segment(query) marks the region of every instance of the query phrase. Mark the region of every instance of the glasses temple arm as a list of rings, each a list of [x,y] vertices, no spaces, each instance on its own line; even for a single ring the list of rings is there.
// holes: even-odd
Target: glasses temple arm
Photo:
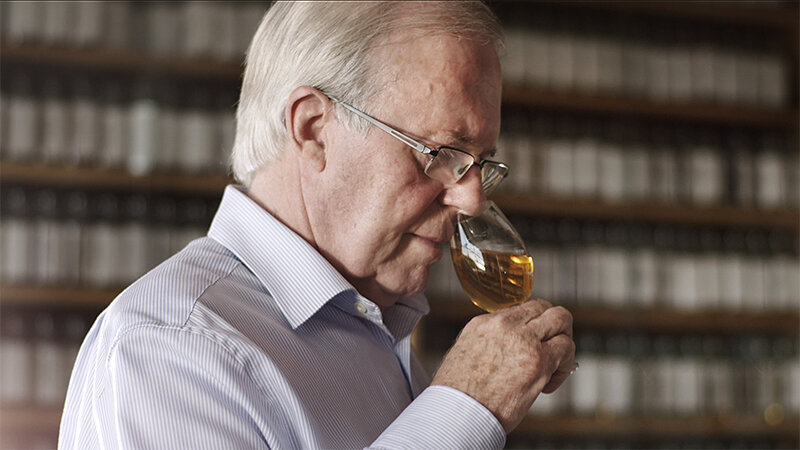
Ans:
[[[429,154],[436,152],[432,149],[417,141],[394,129],[345,102],[339,100],[332,96],[328,95],[329,98],[336,103],[338,103],[353,113],[389,134],[407,145],[424,154]]]

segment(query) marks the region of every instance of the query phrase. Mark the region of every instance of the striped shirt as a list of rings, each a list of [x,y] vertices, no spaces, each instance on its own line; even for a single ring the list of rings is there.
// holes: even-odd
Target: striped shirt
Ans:
[[[429,381],[410,345],[411,332],[429,307],[423,295],[405,298],[383,311],[361,295],[312,246],[251,200],[239,187],[228,186],[207,237],[196,240],[123,291],[98,318],[85,339],[72,374],[60,430],[59,449],[112,448],[324,448],[497,448],[505,444],[505,432],[495,417],[474,399],[452,388],[427,385]]]

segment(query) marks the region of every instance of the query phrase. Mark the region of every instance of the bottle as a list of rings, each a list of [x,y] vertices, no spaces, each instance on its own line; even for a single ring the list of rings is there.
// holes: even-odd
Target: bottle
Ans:
[[[744,207],[752,207],[755,203],[755,178],[753,150],[755,146],[750,135],[738,131],[734,131],[729,134],[729,144],[731,167],[729,178],[732,204]]]
[[[598,194],[600,173],[598,169],[600,154],[601,143],[599,141],[599,124],[589,121],[583,122],[573,148],[574,197],[596,198]]]
[[[29,282],[34,279],[36,246],[36,234],[33,222],[32,196],[28,191],[18,187],[12,187],[0,191],[4,199],[0,205],[3,212],[0,216],[0,232],[2,248],[0,252],[0,274],[2,274],[2,282],[11,285]]]
[[[172,83],[161,83],[160,87],[158,100],[160,107],[158,138],[159,138],[158,148],[159,150],[155,156],[156,160],[155,164],[158,169],[163,172],[172,172],[180,170],[181,137],[181,119],[183,111],[180,107],[178,90],[178,86]]]
[[[603,249],[601,255],[599,267],[599,292],[601,301],[604,305],[614,308],[624,308],[629,302],[628,291],[630,283],[628,279],[629,269],[628,246],[629,248],[627,227],[612,223],[606,225]]]
[[[70,140],[72,127],[70,121],[70,117],[61,82],[58,77],[49,77],[44,81],[42,93],[42,122],[41,151],[42,159],[45,163],[54,164],[63,163]]]
[[[103,2],[84,1],[73,4],[74,12],[75,27],[71,36],[74,43],[79,46],[85,47],[100,45],[104,37],[104,26],[106,15],[107,4]]]
[[[720,270],[719,272],[720,282],[719,286],[720,308],[729,311],[736,311],[741,309],[744,301],[743,281],[745,277],[744,273],[745,269],[744,242],[744,235],[739,231],[735,230],[731,230],[723,233],[723,253],[720,260]]]
[[[761,232],[754,230],[750,230],[745,235],[745,241],[746,257],[743,261],[743,275],[742,280],[744,308],[748,310],[760,312],[764,310],[765,306],[765,295],[766,291],[765,286],[764,265],[765,255],[768,251],[766,236]]]
[[[573,39],[574,74],[575,90],[584,93],[595,93],[601,87],[600,84],[601,71],[607,70],[602,64],[600,60],[601,35],[597,29],[595,19],[585,16],[575,16],[576,28],[576,32]],[[604,90],[607,86],[601,86]]]
[[[690,311],[698,309],[698,280],[697,261],[695,257],[698,237],[696,230],[688,229],[679,229],[676,234],[676,252],[671,260],[671,265],[672,283],[674,283],[673,298],[671,307],[678,310]]]
[[[43,36],[44,23],[43,19],[45,3],[21,1],[22,2],[7,2],[6,5],[5,17],[3,21],[4,35],[8,38],[9,42],[29,42],[40,40]]]
[[[692,40],[691,31],[683,24],[674,26],[668,31],[671,36],[670,44],[667,50],[667,65],[668,69],[669,97],[670,101],[678,103],[685,103],[691,100],[693,88],[691,57],[691,52],[690,47]]]
[[[599,374],[601,378],[600,397],[598,410],[617,417],[630,414],[633,407],[633,388],[634,384],[633,369],[630,358],[630,350],[626,337],[619,335],[612,335],[605,341],[605,357]]]
[[[152,82],[142,81],[136,87],[136,93],[129,106],[130,134],[129,152],[126,165],[129,172],[135,175],[145,175],[153,169],[155,164],[155,155],[159,141],[158,128],[160,117],[160,108],[154,98]]]
[[[758,207],[766,209],[774,209],[785,205],[786,174],[783,168],[784,162],[782,156],[784,145],[779,136],[774,134],[764,134],[760,147],[755,153],[755,159],[756,200]]]
[[[66,391],[66,383],[63,376],[63,365],[62,358],[63,354],[59,345],[60,339],[55,320],[52,313],[41,313],[34,316],[34,341],[33,345],[34,367],[34,403],[40,406],[56,406],[63,402]]]
[[[98,160],[99,165],[104,168],[121,168],[128,155],[130,140],[130,122],[128,116],[128,109],[125,104],[123,97],[121,84],[116,80],[112,80],[103,84],[101,93],[102,101],[101,126],[100,130]]]
[[[715,136],[706,129],[697,134],[698,140],[687,149],[689,162],[691,193],[689,196],[692,203],[700,205],[715,205],[721,203],[724,184],[723,177],[723,166],[718,143]]]
[[[674,302],[676,286],[674,278],[673,269],[674,260],[678,254],[675,247],[675,229],[665,226],[657,226],[654,231],[654,243],[656,258],[656,291],[660,294],[656,302],[657,306],[664,308],[673,308]]]
[[[122,285],[130,283],[141,276],[152,267],[148,265],[150,259],[148,253],[148,239],[146,218],[148,213],[147,208],[148,204],[144,195],[136,194],[123,199],[122,205],[121,218],[118,229],[120,242],[120,254],[125,256],[125,261],[119,273],[116,282]]]
[[[601,294],[602,279],[602,266],[605,262],[604,255],[604,231],[601,224],[589,222],[580,227],[580,241],[574,243],[575,247],[575,283],[576,297],[581,305],[597,305],[603,298]]]
[[[119,230],[119,201],[113,194],[107,193],[93,195],[90,199],[89,206],[89,224],[84,235],[82,264],[81,277],[89,286],[102,287],[110,287],[121,278],[119,274],[124,266],[120,247]]]
[[[61,240],[58,266],[61,277],[60,282],[67,285],[78,285],[82,279],[80,271],[82,255],[81,245],[87,222],[88,208],[88,202],[86,194],[81,191],[69,191],[62,197],[63,205],[60,209],[59,223]]]
[[[658,296],[657,287],[657,256],[654,250],[653,233],[652,227],[645,225],[632,227],[630,233],[631,247],[629,253],[629,273],[627,277],[629,281],[628,297],[635,308],[650,309],[654,307]]]
[[[650,190],[653,201],[659,202],[670,203],[677,201],[677,155],[676,144],[673,131],[669,129],[661,127],[651,129],[650,146],[654,151],[650,159],[650,168],[651,186]]]
[[[547,175],[548,180],[546,189],[549,194],[560,197],[568,197],[573,195],[574,191],[574,140],[570,134],[571,125],[562,118],[560,121],[555,123],[555,130],[550,136],[545,159],[547,168],[544,171]]]
[[[97,162],[100,119],[98,115],[98,103],[93,91],[94,80],[82,77],[74,80],[74,90],[71,109],[73,120],[73,129],[71,150],[66,162],[77,165],[90,165]]]
[[[60,279],[59,267],[60,237],[60,228],[57,221],[57,213],[56,209],[57,203],[55,193],[49,189],[44,189],[37,192],[34,197],[36,217],[34,224],[35,232],[36,251],[34,255],[34,266],[36,270],[34,277],[36,282],[40,284],[53,284]]]
[[[623,179],[624,200],[631,202],[642,202],[651,200],[653,196],[650,191],[652,181],[649,175],[648,170],[651,164],[650,158],[651,152],[647,147],[644,136],[632,126],[626,126],[624,130],[624,135],[622,144],[624,156]]]
[[[7,99],[8,105],[8,121],[7,128],[3,134],[3,141],[5,152],[9,159],[17,161],[29,161],[37,158],[39,141],[37,137],[41,132],[39,128],[40,110],[40,104],[34,93],[31,78],[24,74],[19,74],[11,78],[11,91]]]
[[[76,362],[81,344],[87,333],[88,328],[86,319],[77,313],[67,314],[63,324],[64,338],[61,342],[62,349],[61,352],[63,356],[62,360],[63,366],[61,372],[63,375],[65,386],[68,386],[70,375]]]
[[[217,141],[214,124],[213,115],[210,110],[208,91],[204,88],[194,88],[185,108],[182,110],[179,118],[180,140],[180,147],[178,155],[179,166],[182,171],[195,173],[200,172],[207,172],[212,168],[218,169],[219,163],[214,160]]]
[[[693,336],[680,337],[678,358],[673,362],[673,368],[675,386],[673,391],[675,396],[674,409],[677,414],[687,416],[696,416],[700,410],[701,401],[703,397],[700,361],[701,340]]]
[[[695,255],[695,265],[697,272],[697,296],[698,308],[702,310],[719,310],[720,295],[719,291],[720,281],[720,258],[721,236],[713,230],[708,229],[700,230],[699,241],[699,246]]]
[[[149,259],[147,263],[147,267],[155,267],[172,255],[171,230],[175,225],[176,219],[176,205],[174,199],[170,197],[156,197],[152,202],[153,206],[150,209],[149,219],[148,242],[149,249],[148,250]]]
[[[574,221],[564,220],[557,223],[556,228],[556,240],[559,250],[556,254],[554,267],[553,288],[553,292],[555,301],[562,305],[566,305],[576,302],[586,302],[586,299],[582,299],[576,298],[576,265],[577,261],[576,256],[576,243],[579,237],[579,227]]]
[[[580,361],[580,369],[571,376],[571,410],[578,415],[592,415],[596,413],[599,405],[600,399],[602,361],[603,361],[601,353],[602,341],[599,335],[592,333],[581,334],[577,339],[576,354],[576,361]]]
[[[64,45],[69,41],[70,35],[74,29],[73,16],[74,8],[68,2],[44,2],[42,5],[42,27],[41,32],[43,40],[49,45],[55,46]]]
[[[4,406],[30,406],[33,389],[32,383],[33,366],[31,338],[29,331],[30,325],[28,318],[19,310],[10,309],[4,311],[0,318],[2,339],[0,339],[0,401]]]
[[[623,200],[624,196],[624,154],[621,146],[622,128],[621,123],[616,123],[606,129],[599,141],[598,163],[599,173],[598,179],[599,197],[604,200],[611,202],[617,202]]]

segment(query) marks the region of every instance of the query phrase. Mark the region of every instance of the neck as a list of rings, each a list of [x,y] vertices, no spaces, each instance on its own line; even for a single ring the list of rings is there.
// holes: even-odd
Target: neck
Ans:
[[[259,169],[248,189],[246,194],[272,215],[312,245],[317,247],[310,224],[303,197],[297,165],[294,159],[286,157],[272,162]]]

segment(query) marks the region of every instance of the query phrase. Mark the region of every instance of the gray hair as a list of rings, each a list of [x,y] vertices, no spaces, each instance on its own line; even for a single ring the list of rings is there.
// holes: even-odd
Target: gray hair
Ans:
[[[448,34],[494,44],[499,52],[502,48],[502,30],[498,19],[484,3],[476,1],[415,2],[276,2],[264,16],[247,52],[246,63],[236,118],[236,133],[231,162],[234,176],[242,184],[249,185],[258,169],[279,157],[287,136],[284,122],[285,106],[292,91],[299,86],[311,86],[363,109],[378,91],[379,73],[371,69],[370,50],[380,43],[379,39],[396,30],[406,30],[417,35]],[[337,107],[337,115],[347,127],[358,128],[352,116],[339,113]],[[419,10],[422,14],[411,14],[412,10]],[[366,132],[367,126],[362,124],[361,131]]]

